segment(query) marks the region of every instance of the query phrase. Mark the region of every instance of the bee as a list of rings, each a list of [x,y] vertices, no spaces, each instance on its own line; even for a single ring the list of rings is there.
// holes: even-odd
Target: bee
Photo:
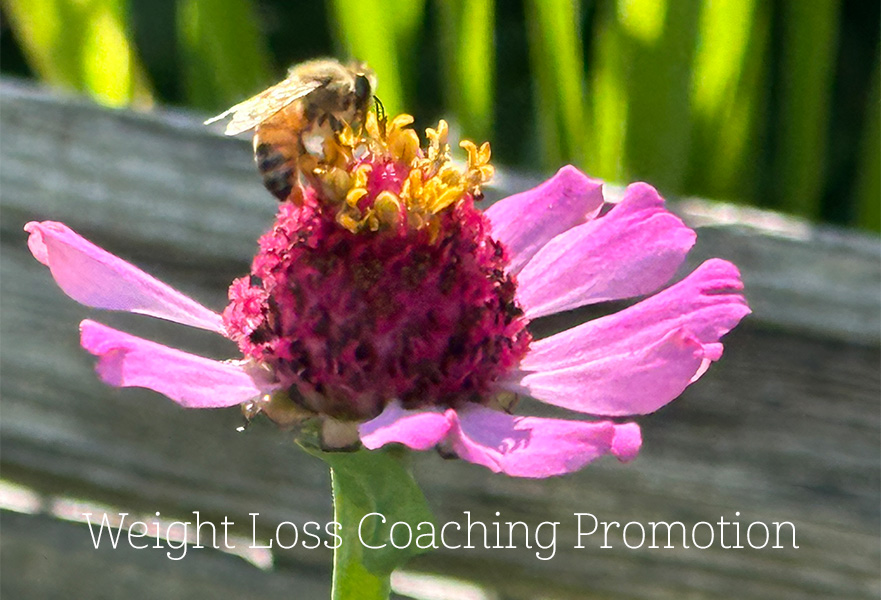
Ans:
[[[255,161],[266,188],[281,201],[301,198],[299,157],[307,152],[306,141],[316,135],[324,139],[342,130],[345,123],[355,128],[363,121],[376,85],[375,75],[366,65],[358,63],[346,65],[332,59],[317,59],[293,66],[283,81],[204,122],[209,124],[231,116],[224,133],[230,137],[254,129],[253,142]]]

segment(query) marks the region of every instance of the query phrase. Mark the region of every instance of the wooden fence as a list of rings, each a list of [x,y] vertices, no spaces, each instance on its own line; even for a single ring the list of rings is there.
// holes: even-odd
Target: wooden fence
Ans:
[[[7,598],[319,598],[328,596],[330,550],[297,548],[273,554],[271,570],[214,549],[190,550],[184,560],[170,561],[163,550],[94,549],[87,526],[79,522],[85,503],[103,503],[111,511],[191,518],[193,510],[218,522],[226,515],[248,537],[252,513],[259,513],[258,536],[267,539],[281,522],[331,521],[329,481],[325,465],[294,448],[286,435],[261,422],[240,434],[238,410],[186,411],[150,391],[103,387],[92,373],[93,358],[78,347],[77,322],[97,314],[66,298],[27,250],[22,225],[29,220],[57,220],[213,308],[224,307],[228,282],[246,272],[259,234],[270,225],[275,206],[254,173],[249,145],[200,126],[201,115],[112,111],[5,80],[0,87],[0,159],[2,328],[0,434],[2,469],[2,597]],[[627,466],[607,459],[572,476],[543,481],[515,480],[426,452],[418,457],[415,470],[439,522],[464,521],[463,510],[482,521],[560,521],[554,559],[538,560],[535,548],[442,550],[413,559],[396,585],[402,594],[424,573],[473,583],[488,598],[878,598],[879,588],[879,469],[881,285],[881,245],[878,238],[814,226],[773,213],[685,199],[671,205],[700,235],[688,268],[713,255],[733,260],[741,268],[754,314],[726,339],[726,356],[675,403],[643,419],[645,443],[640,458]],[[793,522],[798,549],[696,549],[602,548],[595,538],[576,549],[575,512],[621,522],[683,521]],[[203,332],[131,315],[99,314],[98,319],[131,332],[216,358],[235,356],[233,344]],[[413,597],[464,597],[464,590],[437,578]],[[494,197],[529,186],[535,178],[501,176]]]

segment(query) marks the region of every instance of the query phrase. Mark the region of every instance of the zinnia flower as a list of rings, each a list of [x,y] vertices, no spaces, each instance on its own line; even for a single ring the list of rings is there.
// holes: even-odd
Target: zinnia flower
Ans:
[[[405,114],[387,124],[370,115],[363,133],[344,132],[338,139],[326,141],[323,156],[304,155],[301,164],[309,182],[300,202],[282,202],[273,228],[261,238],[251,274],[232,283],[228,308],[220,316],[55,222],[28,223],[29,247],[68,295],[87,306],[144,314],[214,331],[236,342],[245,358],[221,363],[148,341],[89,320],[81,322],[82,347],[98,357],[97,372],[107,385],[152,388],[188,409],[243,405],[249,413],[262,412],[281,425],[316,431],[326,449],[362,445],[372,450],[394,442],[420,451],[434,447],[507,475],[538,478],[572,472],[606,453],[630,461],[642,445],[639,425],[619,419],[654,412],[675,398],[722,355],[720,339],[748,313],[737,268],[724,260],[709,260],[681,281],[618,312],[535,341],[527,328],[532,319],[595,303],[647,296],[666,285],[695,241],[695,233],[665,209],[659,193],[643,182],[629,186],[620,202],[605,211],[601,183],[568,166],[537,188],[506,198],[482,212],[474,206],[492,172],[489,147],[463,142],[469,158],[463,170],[450,163],[446,123],[427,133],[431,143],[423,150]],[[519,395],[592,416],[592,421],[512,415]]]

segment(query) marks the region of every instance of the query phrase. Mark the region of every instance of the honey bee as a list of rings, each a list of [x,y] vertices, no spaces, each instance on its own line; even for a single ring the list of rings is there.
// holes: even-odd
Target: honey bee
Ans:
[[[332,59],[317,59],[293,66],[283,81],[204,122],[209,124],[231,116],[224,133],[231,136],[254,129],[253,141],[255,160],[266,188],[282,202],[292,196],[296,200],[302,192],[299,181],[299,158],[307,151],[305,143],[308,138],[319,135],[323,139],[342,130],[345,123],[355,127],[363,121],[376,85],[375,75],[366,65],[357,63],[346,65]]]

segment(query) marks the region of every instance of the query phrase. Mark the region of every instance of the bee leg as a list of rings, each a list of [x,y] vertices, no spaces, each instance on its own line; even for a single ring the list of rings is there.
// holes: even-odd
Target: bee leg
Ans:
[[[374,102],[374,108],[377,120],[384,137],[387,129],[387,125],[388,119],[386,111],[380,99],[375,95],[373,96]]]
[[[336,135],[342,132],[344,128],[344,123],[331,114],[329,117],[329,122],[332,130]]]
[[[301,173],[305,175],[306,173],[300,163],[300,158],[309,155],[302,137],[299,137],[297,144],[297,158],[291,162],[295,170],[291,173],[290,184],[291,188],[286,199],[299,206],[303,204],[303,187],[301,183]]]
[[[303,204],[303,191],[302,186],[298,184],[293,186],[287,198],[290,201],[299,206]]]
[[[377,120],[381,122],[385,122],[387,118],[386,112],[384,106],[379,98],[375,95],[373,96],[374,104],[374,110],[377,116]]]

